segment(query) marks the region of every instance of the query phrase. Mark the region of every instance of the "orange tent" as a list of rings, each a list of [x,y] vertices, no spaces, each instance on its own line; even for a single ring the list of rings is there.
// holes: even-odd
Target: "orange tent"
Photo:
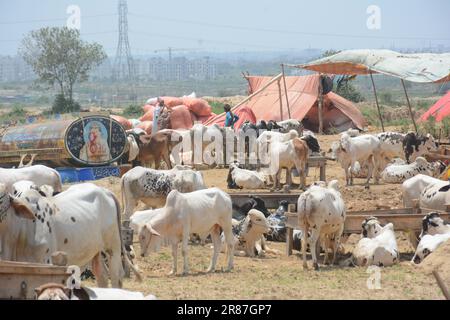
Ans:
[[[436,121],[441,122],[445,117],[450,116],[450,91],[448,91],[446,95],[445,95],[434,104],[428,111],[424,113],[420,119],[420,121],[424,121],[428,120],[429,117],[434,117]]]
[[[285,77],[287,93],[291,114],[291,118],[301,120],[307,129],[318,132],[318,106],[319,86],[320,76],[317,74],[306,76],[293,76]],[[363,116],[353,103],[330,91],[328,94],[324,95],[323,104],[323,123],[325,131],[334,128],[339,131],[343,131],[349,128],[355,128],[362,129],[367,124]],[[273,120],[278,121],[290,119],[287,106],[283,81],[281,78],[280,85],[281,89],[282,115],[280,113],[280,92],[277,80],[245,103],[233,109],[233,112],[239,115],[241,109],[246,108],[250,109],[254,114],[257,120]],[[249,76],[247,78],[249,85],[249,95],[253,94],[269,83],[274,77],[260,76]],[[206,124],[210,125],[215,123],[222,124],[226,115],[221,114],[209,120]]]

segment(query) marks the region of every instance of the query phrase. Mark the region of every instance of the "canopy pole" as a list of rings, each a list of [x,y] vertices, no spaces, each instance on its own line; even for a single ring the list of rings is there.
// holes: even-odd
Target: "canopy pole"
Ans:
[[[378,112],[379,117],[383,132],[385,131],[384,126],[384,125],[383,121],[379,104],[376,89],[375,84],[373,78],[372,73],[369,69],[370,73],[369,72],[373,88],[375,98]]]
[[[411,118],[412,121],[415,129],[416,134],[418,134],[418,130],[414,117],[411,106],[409,98],[407,92],[405,84],[403,79],[401,79],[401,81],[404,91],[408,106]]]
[[[253,98],[253,97],[257,95],[263,91],[274,82],[278,80],[282,77],[282,74],[280,73],[272,79],[266,84],[261,88],[240,102],[232,108],[233,110],[238,107],[242,105]]]
[[[280,118],[282,122],[283,120],[283,107],[282,102],[281,85],[280,80],[279,78],[277,82],[278,88],[279,97],[280,109]]]
[[[323,91],[322,80],[322,76],[320,73],[319,78],[319,93],[318,108],[319,126],[319,134],[322,134],[323,132]]]
[[[286,82],[285,73],[284,64],[281,64],[284,87],[286,101],[288,112],[289,119],[292,119],[291,114],[289,102],[287,89]]]

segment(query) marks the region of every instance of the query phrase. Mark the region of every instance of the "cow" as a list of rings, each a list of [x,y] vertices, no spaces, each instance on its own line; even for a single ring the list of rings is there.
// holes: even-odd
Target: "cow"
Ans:
[[[420,207],[435,210],[447,211],[446,210],[447,205],[450,205],[450,185],[447,181],[446,183],[441,183],[431,184],[424,188],[420,195],[419,200]]]
[[[439,162],[429,163],[425,158],[421,157],[417,157],[415,161],[409,164],[393,164],[389,165],[385,168],[381,174],[382,180],[386,183],[402,183],[406,180],[418,174],[423,174],[434,177],[438,177],[442,173],[446,166]]]
[[[258,149],[260,153],[270,147],[270,143],[275,142],[286,142],[299,137],[298,132],[294,130],[291,130],[290,132],[284,133],[273,131],[266,131],[260,134],[256,141],[257,143]]]
[[[264,236],[265,233],[269,232],[270,226],[266,218],[263,213],[255,209],[251,209],[245,218],[240,221],[233,220],[233,226],[234,244],[235,254],[239,254],[242,250],[245,256],[254,257],[256,255],[263,256],[266,246]],[[226,240],[222,238],[222,243]]]
[[[278,122],[277,123],[278,126],[281,127],[280,132],[288,132],[292,130],[294,130],[299,134],[297,135],[302,136],[303,134],[304,127],[301,121],[294,119],[289,119],[287,120],[286,120]]]
[[[190,192],[206,188],[201,173],[190,169],[186,166],[176,166],[171,170],[157,170],[140,167],[136,167],[127,172],[121,179],[121,187],[122,201],[124,208],[124,216],[128,219],[131,215],[139,200],[143,201],[148,207],[157,208],[164,206],[167,196],[171,190],[175,189],[181,192]]]
[[[15,169],[10,169],[0,168],[0,183],[5,184],[8,192],[12,192],[12,185],[17,182],[23,180],[32,181],[35,185],[39,187],[43,185],[47,185],[52,187],[55,192],[62,192],[62,185],[61,178],[58,172],[51,168],[47,167],[43,165],[34,165],[30,167],[26,167]]]
[[[415,199],[419,200],[421,194],[424,189],[430,185],[439,185],[442,187],[449,184],[447,181],[443,181],[424,174],[418,174],[415,176],[410,178],[403,182],[402,187],[402,194],[403,204],[405,208],[413,206],[413,200]]]
[[[108,259],[109,273],[113,287],[121,287],[123,274],[122,254],[126,263],[136,275],[137,280],[142,280],[139,272],[127,257],[121,235],[120,206],[113,193],[105,189],[89,183],[76,185],[53,197],[43,197],[34,187],[24,191],[16,198],[4,193],[0,197],[6,200],[7,206],[6,215],[11,216],[16,215],[33,221],[35,225],[33,254],[39,256],[35,262],[50,263],[51,254],[57,251],[64,251],[67,255],[67,264],[76,265],[82,267],[92,262],[98,286],[106,287],[108,283],[102,259],[102,253],[105,253]]]
[[[450,224],[441,218],[439,213],[437,212],[431,212],[426,215],[422,220],[422,229],[419,238],[420,239],[426,234],[432,235],[439,234],[443,234],[450,233]]]
[[[307,136],[300,139],[296,138],[286,142],[280,142],[276,141],[271,143],[270,148],[270,155],[273,163],[278,160],[278,166],[271,175],[271,177],[274,183],[272,189],[280,189],[280,179],[282,168],[287,168],[286,178],[288,187],[290,187],[292,183],[292,179],[291,172],[294,167],[300,175],[300,180],[299,189],[304,189],[306,184],[306,178],[307,164],[310,152],[318,152],[314,142],[312,144],[314,137]]]
[[[446,233],[442,234],[436,234],[434,235],[426,234],[421,238],[414,255],[411,261],[412,262],[417,264],[423,261],[426,257],[437,249],[441,245],[446,242],[450,240],[450,233]]]
[[[210,234],[214,245],[214,251],[211,262],[207,272],[213,272],[215,269],[218,255],[221,248],[220,227],[223,231],[227,248],[228,263],[226,271],[233,269],[234,243],[232,228],[232,204],[230,196],[218,188],[212,188],[184,194],[174,190],[169,193],[166,204],[163,211],[159,214],[155,215],[141,230],[139,234],[139,239],[141,250],[141,256],[144,257],[148,255],[149,251],[156,251],[163,239],[167,239],[172,245],[173,265],[172,270],[170,274],[174,275],[177,271],[177,252],[179,242],[182,242],[182,253],[184,262],[183,269],[183,275],[189,273],[188,258],[188,246],[189,236],[194,233],[199,234],[201,237]]]
[[[418,136],[415,132],[410,132],[406,134],[395,132],[384,132],[376,135],[380,142],[378,168],[375,172],[379,173],[383,170],[387,163],[385,159],[391,159],[397,157],[405,160],[409,163],[417,158],[431,151],[437,151],[437,146],[433,137],[429,134],[422,136]]]
[[[271,214],[270,213],[267,208],[264,202],[260,197],[252,195],[250,195],[246,201],[240,205],[233,203],[233,219],[239,220],[239,221],[243,219],[248,213],[251,209],[255,209],[261,212],[267,217]]]
[[[399,262],[399,255],[393,224],[389,223],[383,227],[376,217],[372,217],[363,221],[362,226],[362,230],[363,236],[357,244],[352,254],[354,263],[359,266],[367,266],[374,265],[382,267],[383,266],[391,266]]]
[[[238,163],[233,163],[229,165],[229,171],[227,180],[228,188],[231,189],[263,189],[265,186],[265,179],[264,175],[258,172],[244,169],[240,168]]]
[[[156,300],[156,296],[152,295],[144,296],[141,292],[137,292],[114,288],[97,288],[81,286],[78,288],[71,289],[63,284],[52,283],[48,283],[35,288],[35,299],[38,300]]]
[[[319,240],[327,238],[326,246],[333,242],[333,254],[332,265],[335,262],[337,250],[340,245],[340,241],[344,228],[344,223],[346,215],[346,210],[345,205],[339,190],[338,180],[329,181],[328,187],[312,186],[299,197],[297,209],[298,211],[298,224],[303,236],[303,244],[310,243],[314,269],[318,271],[319,267],[317,260],[317,245]],[[306,245],[302,245],[303,264],[303,268],[307,270],[306,251]],[[324,263],[328,262],[328,248],[325,246],[325,256]]]
[[[163,130],[165,131],[160,131],[152,135],[148,135],[138,134],[140,135],[133,134],[134,138],[137,142],[139,149],[139,153],[135,159],[141,164],[150,167],[154,164],[154,169],[159,169],[162,160],[165,162],[168,169],[172,169],[172,164],[170,160],[170,155],[173,149],[180,141],[172,141],[172,134],[171,130]]]
[[[346,185],[353,185],[353,172],[355,172],[355,168],[356,162],[363,163],[361,162],[366,162],[369,167],[366,184],[366,188],[369,188],[369,183],[372,176],[373,170],[378,168],[377,162],[378,160],[377,154],[380,143],[379,139],[371,135],[362,135],[352,138],[348,134],[344,133],[341,137],[339,145],[336,151],[338,160],[344,170],[346,178]],[[375,172],[375,177],[377,176]]]

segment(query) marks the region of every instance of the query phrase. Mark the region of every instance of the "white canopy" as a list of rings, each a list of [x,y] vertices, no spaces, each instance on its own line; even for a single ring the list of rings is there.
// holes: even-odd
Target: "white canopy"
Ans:
[[[365,50],[347,50],[328,57],[313,61],[309,63],[295,66],[297,67],[323,73],[336,74],[362,74],[379,73],[403,79],[408,81],[425,83],[450,81],[450,53],[436,54],[429,53],[405,54],[389,50]]]

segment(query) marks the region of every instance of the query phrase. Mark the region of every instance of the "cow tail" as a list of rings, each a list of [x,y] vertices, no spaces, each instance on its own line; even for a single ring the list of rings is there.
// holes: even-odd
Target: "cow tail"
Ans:
[[[137,267],[132,263],[128,257],[125,246],[123,242],[122,235],[122,231],[121,214],[120,205],[118,200],[115,196],[115,195],[110,192],[115,202],[116,206],[117,221],[118,225],[120,239],[122,255],[125,261],[125,262],[135,275],[138,282],[142,282],[142,277]]]

